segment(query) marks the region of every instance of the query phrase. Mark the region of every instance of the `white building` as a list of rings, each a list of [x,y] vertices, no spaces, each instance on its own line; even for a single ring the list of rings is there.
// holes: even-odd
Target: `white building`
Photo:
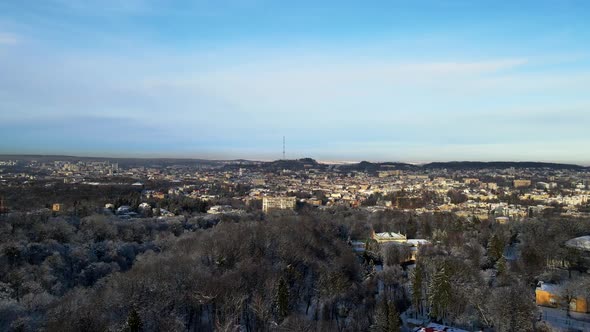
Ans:
[[[262,208],[263,212],[267,212],[272,209],[282,209],[280,210],[294,209],[296,205],[296,197],[263,197],[263,206]]]

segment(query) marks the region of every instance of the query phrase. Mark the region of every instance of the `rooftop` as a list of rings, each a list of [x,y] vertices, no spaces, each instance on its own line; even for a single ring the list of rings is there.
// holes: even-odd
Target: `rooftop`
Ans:
[[[590,251],[590,235],[586,235],[588,236],[583,236],[568,240],[565,244],[568,247],[586,251]]]

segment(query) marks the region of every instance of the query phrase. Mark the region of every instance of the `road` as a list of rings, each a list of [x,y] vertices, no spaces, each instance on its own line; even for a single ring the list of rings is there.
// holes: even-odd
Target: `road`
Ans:
[[[560,330],[565,331],[590,331],[590,315],[586,314],[580,314],[572,313],[573,317],[567,317],[567,314],[565,310],[563,310],[552,308],[540,307],[541,313],[541,319],[545,321],[553,327]]]

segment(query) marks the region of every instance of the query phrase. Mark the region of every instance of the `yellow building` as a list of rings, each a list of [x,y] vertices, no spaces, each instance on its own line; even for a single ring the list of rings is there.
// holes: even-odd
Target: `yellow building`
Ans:
[[[518,180],[514,180],[513,182],[513,186],[516,188],[521,188],[530,187],[531,185],[531,180],[528,180],[520,179]]]
[[[453,204],[445,204],[437,207],[438,210],[440,211],[447,212],[451,212],[453,209],[458,208]]]
[[[388,232],[376,233],[372,230],[371,238],[379,243],[396,242],[403,243],[407,242],[407,237],[404,235],[398,233],[392,232]]]
[[[549,194],[543,193],[545,194],[529,194],[531,193],[519,196],[519,199],[524,200],[542,201],[545,201],[550,198]]]
[[[560,303],[564,302],[562,298],[558,295],[560,291],[560,287],[559,285],[543,283],[539,288],[538,286],[535,292],[536,298],[536,304],[540,306],[551,307],[558,307]],[[589,313],[588,308],[587,299],[581,297],[573,298],[569,304],[569,308],[571,312],[585,313]]]
[[[422,239],[408,239],[405,235],[393,232],[387,232],[375,233],[373,229],[371,232],[371,238],[378,243],[384,245],[390,245],[403,246],[409,248],[407,259],[403,263],[415,261],[417,256],[419,247],[430,243],[429,241]]]
[[[265,179],[259,178],[257,178],[252,180],[252,184],[255,186],[264,186],[266,182]]]
[[[510,220],[510,218],[505,216],[499,216],[501,217],[497,217],[496,216],[495,221],[501,224],[505,224],[509,222]]]
[[[63,210],[63,205],[58,203],[54,203],[52,206],[52,211],[55,212],[59,212]]]

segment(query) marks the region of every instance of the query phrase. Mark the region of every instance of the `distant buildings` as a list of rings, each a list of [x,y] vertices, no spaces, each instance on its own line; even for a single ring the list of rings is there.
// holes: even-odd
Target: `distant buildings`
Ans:
[[[295,208],[296,204],[296,197],[263,197],[263,205],[262,209],[265,213],[269,211],[274,209],[285,210],[291,210]]]
[[[251,180],[252,185],[257,186],[264,186],[266,183],[265,179],[259,178],[255,178],[257,179],[252,179],[252,182]]]
[[[207,212],[209,214],[217,215],[218,214],[230,214],[239,215],[247,213],[244,210],[236,209],[229,205],[214,205],[216,206],[211,206]]]
[[[298,169],[275,169],[273,163],[233,161],[226,164],[239,164],[239,168],[227,169],[201,165],[185,166],[181,165],[125,166],[108,161],[66,161],[42,162],[34,161],[18,161],[24,168],[8,168],[15,162],[0,162],[0,185],[23,185],[36,180],[52,183],[84,185],[105,185],[128,186],[142,190],[142,199],[162,199],[180,196],[207,202],[207,206],[219,204],[220,190],[249,206],[251,202],[261,203],[264,198],[263,209],[266,213],[271,209],[293,209],[299,199],[283,197],[292,193],[298,193],[302,203],[321,208],[342,207],[360,208],[372,213],[393,209],[412,211],[417,214],[428,213],[451,213],[460,217],[493,220],[498,217],[509,217],[495,220],[503,222],[556,213],[567,215],[590,216],[590,202],[589,173],[585,170],[565,170],[516,168],[496,169],[426,169],[409,167],[401,171],[390,165],[383,165],[377,169],[354,169],[347,165],[329,165],[305,163],[305,167]],[[210,213],[229,213],[215,208]],[[174,184],[173,186],[159,186],[160,182]],[[87,179],[101,179],[92,183]]]
[[[514,188],[526,188],[531,186],[531,180],[519,179],[515,180],[514,179],[513,184]]]
[[[401,170],[389,170],[387,171],[380,171],[378,172],[378,176],[379,178],[383,178],[393,176],[399,176],[403,173],[402,172]]]
[[[497,217],[496,216],[495,221],[501,224],[505,224],[509,222],[510,220],[510,218],[505,216],[499,216],[501,217]]]
[[[491,190],[498,190],[499,187],[497,183],[493,183],[491,182],[486,184],[486,187]]]

